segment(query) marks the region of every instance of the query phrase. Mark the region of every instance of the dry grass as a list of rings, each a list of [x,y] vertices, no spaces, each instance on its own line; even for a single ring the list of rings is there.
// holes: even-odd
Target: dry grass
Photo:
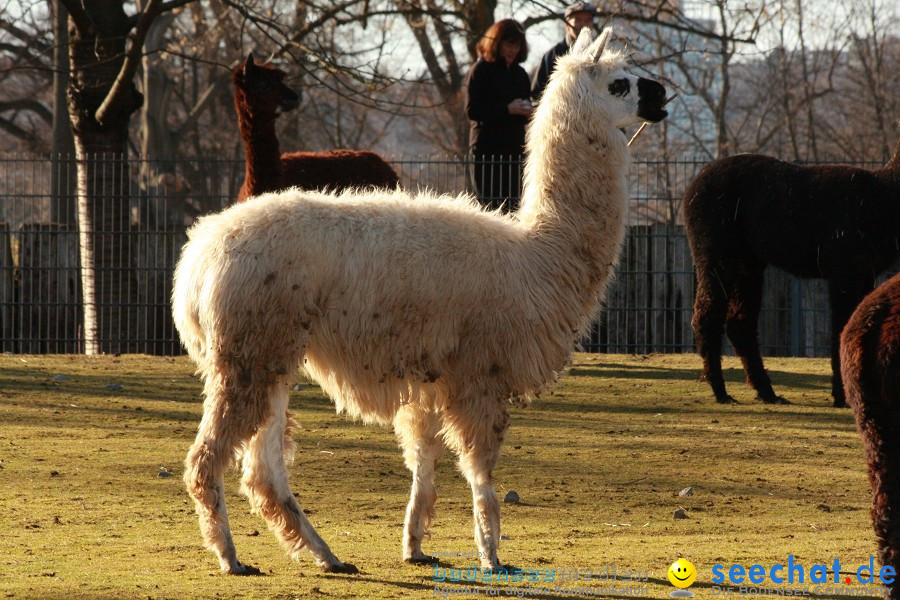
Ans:
[[[308,558],[293,564],[237,492],[237,473],[228,474],[230,518],[240,559],[263,569],[265,577],[238,578],[219,575],[213,555],[202,548],[195,516],[179,476],[201,412],[200,387],[186,358],[0,356],[0,532],[0,597],[31,598],[410,598],[434,596],[433,570],[400,563],[400,533],[410,480],[390,430],[356,424],[338,415],[314,385],[292,394],[292,406],[299,420],[297,457],[291,469],[293,487],[311,520],[339,557],[362,568],[359,576],[321,575]],[[701,597],[711,597],[711,565],[785,563],[789,553],[806,566],[839,558],[846,567],[865,564],[875,548],[868,515],[869,493],[861,447],[849,411],[830,408],[828,366],[825,360],[772,359],[767,362],[776,388],[795,404],[768,407],[752,399],[735,359],[726,360],[727,376],[740,405],[716,406],[706,385],[696,381],[700,363],[695,356],[580,356],[555,392],[527,408],[514,408],[511,431],[495,478],[500,496],[515,489],[523,503],[503,506],[502,559],[523,568],[551,569],[616,567],[649,571],[648,597],[667,598],[673,589],[664,575],[669,564],[681,556],[695,563],[699,576],[692,589]],[[438,515],[426,553],[468,552],[473,549],[470,494],[448,455],[438,471]],[[448,558],[445,568],[467,568],[469,559]],[[690,519],[673,520],[674,509],[685,508]],[[694,496],[678,497],[678,491],[692,485]],[[161,468],[175,475],[160,478]]]

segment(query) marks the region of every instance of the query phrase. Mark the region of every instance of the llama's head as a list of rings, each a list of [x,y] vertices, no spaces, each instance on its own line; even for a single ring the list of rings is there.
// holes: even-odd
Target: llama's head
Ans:
[[[655,81],[626,73],[627,56],[624,52],[611,50],[606,47],[612,35],[612,28],[606,28],[595,40],[590,29],[584,28],[568,54],[560,57],[550,83],[555,88],[564,88],[555,93],[572,94],[581,102],[576,102],[584,112],[583,118],[595,118],[605,115],[613,127],[619,128],[645,121],[659,122],[669,114],[663,109],[666,99],[665,87]],[[550,101],[553,101],[554,92],[550,92]]]
[[[275,118],[281,112],[293,110],[299,105],[300,97],[294,90],[283,83],[285,73],[276,67],[266,64],[256,64],[251,52],[244,63],[233,71],[232,78],[235,88],[235,101],[238,112],[249,117],[264,118]]]

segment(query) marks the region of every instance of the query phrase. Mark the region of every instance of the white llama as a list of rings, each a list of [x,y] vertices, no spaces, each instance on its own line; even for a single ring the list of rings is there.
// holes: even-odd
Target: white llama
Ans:
[[[195,502],[206,546],[216,553],[223,571],[237,575],[260,572],[237,560],[226,511],[222,472],[237,458],[243,468],[242,491],[295,559],[305,546],[325,572],[356,573],[355,566],[339,561],[308,521],[290,490],[284,461],[293,449],[288,412],[289,384],[300,363],[334,401],[338,410],[367,422],[392,423],[414,478],[403,531],[402,556],[408,562],[429,561],[420,544],[435,513],[434,468],[445,446],[455,452],[473,494],[475,540],[483,568],[503,569],[497,555],[501,513],[491,478],[508,425],[507,400],[533,397],[555,379],[570,359],[577,338],[595,314],[620,251],[626,214],[628,152],[621,126],[664,119],[664,89],[659,83],[625,74],[626,55],[604,50],[611,33],[608,28],[595,41],[586,30],[559,63],[530,126],[524,192],[519,213],[509,216],[481,210],[473,199],[384,191],[331,194],[291,190],[261,196],[200,220],[190,233],[175,272],[173,307],[177,329],[204,382],[204,416],[186,461],[185,483]]]

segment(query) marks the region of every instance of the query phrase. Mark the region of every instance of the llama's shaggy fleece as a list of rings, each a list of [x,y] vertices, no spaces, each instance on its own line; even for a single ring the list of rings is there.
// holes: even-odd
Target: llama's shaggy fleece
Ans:
[[[735,402],[726,390],[720,362],[723,328],[743,362],[747,378],[765,403],[786,403],[785,399],[776,395],[765,370],[759,348],[757,327],[763,292],[763,276],[766,265],[773,265],[800,277],[828,280],[832,333],[832,391],[835,406],[845,405],[839,365],[839,335],[851,313],[865,294],[873,289],[876,276],[900,256],[900,143],[891,161],[881,170],[871,171],[843,165],[801,166],[761,155],[739,155],[714,161],[701,172],[686,191],[683,205],[684,219],[698,280],[692,322],[705,376],[719,403]]]
[[[177,328],[205,383],[205,415],[188,457],[185,480],[197,507],[205,539],[227,573],[253,572],[237,561],[224,504],[222,472],[235,454],[243,454],[244,492],[294,556],[306,546],[325,570],[355,573],[355,567],[338,560],[310,525],[289,489],[283,458],[289,380],[301,362],[342,411],[368,422],[392,423],[414,478],[403,534],[403,559],[415,562],[428,561],[420,546],[435,509],[434,464],[446,446],[455,452],[473,494],[476,542],[483,566],[498,569],[499,505],[491,479],[508,424],[507,399],[533,397],[553,381],[568,362],[577,337],[595,313],[618,256],[624,233],[628,152],[621,127],[644,120],[662,120],[665,91],[660,84],[625,74],[625,56],[604,51],[610,30],[593,43],[587,31],[568,57],[561,59],[530,129],[523,204],[516,216],[483,211],[473,198],[385,192],[327,194],[295,190],[262,196],[201,220],[190,232],[175,274],[174,311]]]
[[[882,564],[893,567],[900,574],[900,517],[896,509],[900,504],[900,275],[896,275],[864,299],[849,320],[841,336],[841,366],[847,401],[853,411],[864,446],[868,464],[868,474],[873,493],[871,514]],[[887,598],[900,599],[900,585],[888,586]]]
[[[238,202],[259,194],[295,187],[306,189],[338,189],[368,187],[396,188],[399,182],[398,174],[383,158],[371,151],[339,149],[322,152],[296,152],[281,154],[275,127],[276,120],[282,112],[294,110],[299,104],[300,96],[283,82],[286,73],[270,65],[255,63],[251,53],[244,64],[233,71],[234,97],[239,127],[245,147],[245,178],[238,195]]]

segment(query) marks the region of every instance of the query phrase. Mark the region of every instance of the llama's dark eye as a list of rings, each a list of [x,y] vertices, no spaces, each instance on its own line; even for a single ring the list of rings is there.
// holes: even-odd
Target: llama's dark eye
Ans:
[[[610,93],[615,96],[621,96],[623,97],[628,95],[630,91],[630,82],[624,78],[620,78],[622,79],[617,79],[610,83],[608,87]]]
[[[267,91],[270,87],[270,83],[266,81],[261,81],[263,82],[259,82],[258,86],[257,86],[259,90],[263,91]]]

